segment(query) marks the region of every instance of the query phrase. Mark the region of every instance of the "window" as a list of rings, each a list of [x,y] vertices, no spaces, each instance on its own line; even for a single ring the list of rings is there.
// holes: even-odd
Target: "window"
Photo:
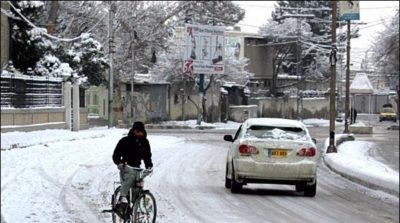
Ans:
[[[305,130],[301,128],[297,127],[289,127],[271,126],[251,125],[247,130],[245,135],[248,137],[264,138],[268,139],[291,140],[301,140],[306,141],[310,140],[310,139]]]

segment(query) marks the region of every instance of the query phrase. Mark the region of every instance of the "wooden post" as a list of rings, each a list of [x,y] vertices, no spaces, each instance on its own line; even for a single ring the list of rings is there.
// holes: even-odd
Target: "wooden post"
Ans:
[[[345,105],[345,126],[344,133],[349,133],[349,126],[348,122],[349,110],[349,102],[350,74],[350,37],[351,39],[350,32],[350,20],[347,20],[347,44],[346,49],[347,53],[346,62],[346,86]]]

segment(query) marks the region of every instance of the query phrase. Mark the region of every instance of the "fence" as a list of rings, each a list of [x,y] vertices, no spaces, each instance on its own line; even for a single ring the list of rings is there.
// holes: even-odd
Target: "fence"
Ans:
[[[11,74],[4,71],[0,77],[1,85],[1,132],[18,131],[29,131],[54,128],[69,129],[76,131],[88,128],[87,112],[85,108],[79,108],[79,104],[84,107],[84,99],[80,98],[84,95],[84,91],[80,90],[78,85],[72,86],[70,82],[63,83],[61,78],[38,77],[18,74]],[[74,119],[71,118],[73,113]]]
[[[21,108],[44,107],[62,107],[63,105],[62,96],[63,98],[62,85],[62,78],[57,78],[41,77],[16,74],[3,73],[1,76],[1,108]]]

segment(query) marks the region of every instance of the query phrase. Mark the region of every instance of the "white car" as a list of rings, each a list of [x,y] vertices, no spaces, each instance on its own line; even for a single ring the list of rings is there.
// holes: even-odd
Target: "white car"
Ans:
[[[260,183],[283,184],[295,185],[296,191],[303,192],[305,196],[314,197],[316,193],[317,177],[317,154],[316,141],[310,135],[305,125],[301,121],[277,118],[250,118],[243,122],[237,131],[234,137],[230,135],[225,135],[224,140],[232,143],[228,152],[226,164],[225,187],[230,188],[232,193],[238,193],[246,183]]]

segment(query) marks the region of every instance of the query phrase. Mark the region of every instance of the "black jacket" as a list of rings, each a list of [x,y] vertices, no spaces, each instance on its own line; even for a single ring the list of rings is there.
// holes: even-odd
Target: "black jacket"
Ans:
[[[143,160],[146,168],[150,168],[153,166],[151,156],[152,156],[149,142],[146,137],[146,132],[143,138],[136,138],[133,134],[131,130],[127,136],[122,138],[118,143],[114,151],[112,158],[113,158],[113,162],[117,165],[120,163],[125,163],[125,162],[129,165],[133,167],[137,167],[139,168],[141,164],[141,160]]]

